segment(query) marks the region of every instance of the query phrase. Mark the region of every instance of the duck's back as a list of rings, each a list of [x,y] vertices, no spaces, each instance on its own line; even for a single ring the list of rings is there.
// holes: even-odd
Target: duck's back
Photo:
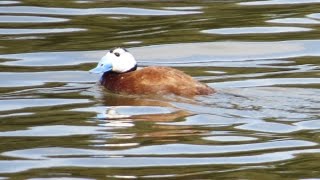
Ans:
[[[101,84],[105,87],[112,92],[130,94],[158,94],[162,95],[167,94],[173,94],[183,96],[208,95],[215,92],[213,89],[206,85],[195,80],[190,76],[179,70],[168,67],[147,67],[142,69],[130,72],[124,73],[105,73],[102,78]]]

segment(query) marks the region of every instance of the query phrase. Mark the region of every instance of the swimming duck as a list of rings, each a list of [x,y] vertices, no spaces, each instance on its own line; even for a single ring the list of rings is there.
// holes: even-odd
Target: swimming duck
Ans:
[[[207,95],[215,92],[215,90],[208,86],[195,80],[190,76],[179,70],[173,68],[156,66],[145,67],[141,69],[137,69],[137,63],[133,55],[124,48],[114,48],[107,52],[101,59],[96,67],[89,71],[92,73],[101,74],[100,83],[107,89],[114,93],[142,95],[167,95],[172,94],[180,96],[189,97],[197,95]]]

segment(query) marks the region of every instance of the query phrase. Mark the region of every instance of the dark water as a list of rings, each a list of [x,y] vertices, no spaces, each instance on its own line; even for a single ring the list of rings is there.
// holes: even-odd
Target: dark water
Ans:
[[[320,65],[320,0],[216,1],[148,1],[61,0],[57,1],[13,0],[0,2],[0,145],[0,179],[158,179],[320,179]],[[217,94],[189,99],[174,97],[155,98],[151,97],[121,96],[106,92],[96,83],[99,77],[87,73],[106,51],[115,46],[127,47],[135,56],[141,66],[154,65],[164,65],[178,68],[217,89]]]

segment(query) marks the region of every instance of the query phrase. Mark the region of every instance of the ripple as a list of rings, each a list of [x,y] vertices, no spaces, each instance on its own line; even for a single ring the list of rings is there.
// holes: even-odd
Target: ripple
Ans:
[[[24,6],[12,6],[10,7],[0,7],[0,13],[6,13],[15,14],[13,13],[22,14],[36,14],[59,15],[130,15],[143,16],[147,15],[150,16],[162,16],[181,15],[194,14],[203,13],[200,11],[185,11],[163,10],[150,9],[136,8],[129,8],[125,7],[113,8],[92,8],[88,9],[66,8],[50,8],[46,7]]]
[[[96,106],[98,107],[80,108],[79,108],[71,110],[72,111],[90,112],[94,112],[99,113],[111,110],[123,115],[129,115],[127,116],[137,115],[141,115],[156,114],[161,113],[159,114],[168,113],[174,112],[172,108],[163,107],[151,106],[108,106]]]
[[[88,135],[97,134],[105,134],[107,133],[102,131],[107,129],[107,128],[92,126],[80,126],[60,125],[53,125],[51,126],[44,126],[32,127],[26,130],[22,130],[10,131],[0,132],[0,137],[53,137],[64,136],[79,135],[83,135],[90,134]]]
[[[234,67],[255,67],[264,66],[272,64],[288,63],[287,57],[288,58],[307,56],[320,56],[320,40],[298,40],[296,41],[285,41],[263,42],[221,42],[199,43],[189,43],[169,44],[149,46],[134,48],[129,49],[134,55],[141,65],[156,65],[154,64],[173,66],[211,66]],[[22,54],[4,54],[0,55],[0,58],[5,59],[0,64],[8,66],[28,66],[32,67],[41,66],[51,66],[74,65],[78,65],[84,63],[96,63],[105,54],[107,50],[101,50],[99,51],[76,51],[54,52],[20,53]]]
[[[270,26],[272,27],[249,27],[231,28],[227,28],[213,29],[200,31],[203,33],[216,34],[223,34],[221,35],[230,34],[257,34],[276,33],[281,33],[300,32],[310,31],[314,30],[310,28],[294,27],[275,26]]]
[[[0,107],[0,111],[4,111],[21,109],[28,108],[40,107],[53,106],[63,105],[68,104],[70,104],[87,103],[91,101],[84,99],[41,99],[37,99],[33,98],[35,99],[16,99],[4,100],[0,100],[0,104],[2,104]]]
[[[25,36],[16,36],[6,37],[7,39],[12,40],[34,40],[47,39],[43,36],[37,36],[33,35],[35,36],[27,35]]]
[[[314,20],[315,19],[303,18],[284,18],[280,19],[274,19],[266,21],[266,22],[270,23],[274,23],[291,24],[320,24],[320,21]]]
[[[71,148],[41,148],[18,150],[2,153],[3,156],[7,156],[11,157],[31,159],[50,159],[50,157],[61,156],[59,157],[68,156],[125,156],[129,155],[131,156],[136,155],[140,156],[161,155],[178,155],[207,154],[220,154],[240,152],[244,152],[266,150],[286,149],[291,148],[316,146],[318,144],[312,142],[300,140],[280,140],[278,141],[264,142],[260,143],[256,143],[233,145],[200,145],[178,144],[170,144],[147,146],[140,147],[123,150],[114,151],[102,150],[79,149]]]
[[[319,104],[320,100],[319,96],[316,95],[320,93],[319,89],[305,88],[292,88],[266,87],[244,88],[224,87],[226,88],[220,90],[220,92],[212,96],[203,97],[200,101],[203,103],[211,104],[209,106],[203,105],[193,105],[182,103],[173,103],[178,108],[184,109],[199,115],[189,116],[183,121],[164,123],[167,125],[185,125],[209,127],[219,127],[220,129],[233,128],[237,126],[242,126],[246,130],[252,130],[248,132],[255,133],[271,131],[282,133],[293,132],[304,130],[308,130],[308,126],[304,129],[302,125],[294,124],[302,121],[318,119]],[[263,127],[265,121],[271,121],[279,124],[271,124],[267,123],[266,125],[274,125],[277,127]],[[280,125],[284,128],[282,132]]]
[[[77,65],[88,62],[98,62],[103,55],[108,51],[104,50],[102,51],[86,51],[54,52],[46,52],[26,53],[16,54],[0,55],[0,58],[6,59],[10,59],[13,61],[8,61],[1,64],[5,65],[9,65],[28,66],[34,67],[39,66],[54,66],[73,65]]]
[[[239,122],[245,125],[262,124],[267,120],[273,119],[273,122],[282,124],[287,125],[289,129],[295,131],[297,127],[302,130],[304,129],[300,126],[291,123],[299,122],[303,120],[312,120],[317,119],[318,109],[320,100],[319,96],[316,95],[320,93],[319,89],[293,88],[264,87],[262,88],[242,88],[238,89],[234,88],[230,91],[226,91],[227,95],[221,94],[217,94],[212,97],[216,103],[215,107],[191,106],[183,106],[181,107],[197,113],[207,113],[209,112],[216,115],[220,115],[226,117],[231,117],[225,122],[230,122],[234,121],[236,126],[241,124],[236,124],[236,120],[240,119]],[[216,119],[212,119],[213,123]],[[212,102],[212,99],[208,101]],[[263,128],[261,132],[264,132]],[[235,120],[233,120],[233,116]]]
[[[244,130],[249,130],[261,132],[278,133],[289,133],[294,132],[300,130],[300,128],[299,127],[285,124],[273,122],[257,122],[253,123],[250,123],[239,126],[236,127],[236,128]]]
[[[93,1],[91,0],[77,0],[73,2],[81,4],[88,3],[93,3]]]
[[[20,2],[19,1],[15,1],[11,0],[13,1],[9,0],[7,1],[5,0],[4,1],[0,1],[0,5],[4,5],[15,4],[19,4]]]
[[[295,150],[283,152],[276,152],[254,155],[225,157],[173,157],[124,157],[126,158],[118,157],[102,157],[100,156],[96,158],[95,157],[81,158],[56,158],[37,160],[4,160],[0,161],[0,173],[13,173],[17,172],[26,171],[32,169],[60,167],[85,167],[90,168],[94,167],[107,168],[127,168],[148,167],[187,166],[220,164],[229,165],[234,164],[243,165],[265,163],[283,161],[295,158],[298,154],[313,153],[319,153],[320,151],[319,149],[310,149],[306,150]],[[56,154],[56,156],[59,156],[59,149],[55,148],[49,148],[46,150],[51,151],[51,154]],[[27,158],[34,156],[36,152],[30,151]],[[97,151],[91,150],[97,155],[103,151]],[[11,152],[5,152],[7,153],[2,153],[2,155],[7,155]],[[71,150],[66,148],[64,151]]]
[[[86,29],[80,28],[62,28],[44,29],[17,29],[1,28],[0,31],[0,35],[12,35],[29,34],[43,34],[60,33],[76,32],[81,31],[86,31]]]
[[[294,4],[298,4],[315,3],[319,3],[319,0],[262,0],[264,1],[259,1],[243,2],[242,2],[238,4],[245,5],[277,5]]]
[[[246,141],[252,141],[257,140],[257,138],[244,136],[208,136],[210,137],[205,137],[202,139],[212,141],[229,142],[233,142]]]
[[[81,178],[71,177],[73,178],[67,177],[65,177],[61,176],[63,177],[56,176],[58,177],[50,178],[30,178],[27,180],[54,180],[58,179],[65,180],[93,180],[95,179],[87,178]]]
[[[62,82],[66,83],[77,82],[95,82],[96,80],[95,78],[88,76],[88,72],[84,71],[50,71],[52,72],[49,71],[45,72],[30,72],[22,73],[18,72],[12,73],[0,72],[0,87],[14,87],[33,86],[44,85],[45,83],[52,82]]]
[[[206,125],[206,127],[211,126],[222,126],[224,125],[229,126],[235,124],[245,123],[250,122],[253,120],[251,119],[244,119],[232,117],[226,117],[215,115],[203,114],[199,114],[197,115],[186,117],[186,120],[181,122],[172,122],[160,123],[158,124],[173,125],[181,125],[185,126],[190,125],[194,126],[197,125]]]
[[[174,44],[158,45],[129,49],[135,55],[137,60],[151,65],[158,64],[172,66],[208,66],[231,67],[257,67],[270,64],[276,64],[288,62],[288,61],[273,60],[276,59],[282,59],[305,56],[320,56],[320,41],[316,40],[305,40],[299,41],[285,41],[263,42],[221,42],[199,43],[184,43]]]
[[[174,10],[198,10],[203,8],[200,6],[187,6],[185,7],[166,7],[163,9]]]
[[[273,78],[271,79],[253,79],[237,81],[233,81],[214,83],[210,83],[209,85],[213,87],[217,87],[224,88],[228,87],[229,88],[234,87],[232,88],[238,87],[236,88],[243,87],[258,87],[267,86],[286,85],[294,85],[313,84],[319,84],[320,80],[320,78]]]
[[[14,117],[21,116],[26,116],[35,114],[33,113],[12,113],[10,114],[0,115],[0,118],[7,117],[13,117],[16,116]]]
[[[255,143],[236,145],[223,145],[219,146],[219,145],[214,146],[206,145],[199,145],[177,144],[162,145],[154,146],[146,146],[134,149],[126,150],[121,151],[120,154],[141,155],[165,155],[188,154],[215,154],[241,152],[255,151],[259,150],[276,149],[295,147],[302,146],[315,146],[316,143],[306,141],[296,140],[287,140],[285,141],[275,141],[271,142]],[[166,149],[166,151],[162,151],[162,149]]]
[[[316,19],[320,19],[320,13],[314,13],[307,16],[308,17]]]
[[[45,17],[37,16],[16,16],[0,15],[0,23],[44,23],[59,22],[63,22],[68,21],[68,19],[60,18]]]
[[[303,121],[295,123],[295,125],[301,128],[302,129],[306,129],[319,130],[320,128],[320,120],[311,120],[307,121]]]
[[[103,106],[97,106],[99,107],[80,108],[74,109],[70,111],[90,112],[94,112],[97,113],[97,118],[100,119],[119,119],[128,118],[137,115],[141,116],[143,115],[162,114],[166,114],[174,112],[175,111],[171,108],[160,107],[154,106],[113,106],[109,107]],[[106,126],[113,126],[129,124],[131,126],[132,126],[132,122],[126,122],[116,121],[112,121],[105,124],[103,125]]]
[[[123,42],[124,45],[132,45],[141,44],[144,42],[140,41],[129,41],[127,42]]]
[[[134,147],[140,145],[139,143],[124,143],[120,144],[108,144],[98,145],[94,145],[97,147]]]
[[[123,128],[134,127],[134,123],[132,121],[126,120],[118,120],[116,121],[105,121],[101,124],[99,124],[99,126],[106,127],[112,127],[113,129],[118,128],[116,129]],[[110,115],[106,118],[111,119],[123,119],[129,117],[127,116],[111,116],[110,118]],[[102,117],[98,116],[99,119],[104,119],[107,117]]]

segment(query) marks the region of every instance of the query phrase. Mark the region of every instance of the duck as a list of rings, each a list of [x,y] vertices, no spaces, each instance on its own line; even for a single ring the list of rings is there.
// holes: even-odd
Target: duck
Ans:
[[[90,73],[101,74],[100,83],[103,86],[108,90],[114,93],[120,94],[137,95],[173,95],[185,97],[191,97],[199,95],[208,95],[216,92],[215,90],[207,85],[196,80],[182,71],[174,68],[161,66],[151,66],[140,68],[138,68],[137,62],[132,54],[127,49],[119,47],[117,47],[108,51],[101,59],[98,63],[97,66],[89,71]]]

